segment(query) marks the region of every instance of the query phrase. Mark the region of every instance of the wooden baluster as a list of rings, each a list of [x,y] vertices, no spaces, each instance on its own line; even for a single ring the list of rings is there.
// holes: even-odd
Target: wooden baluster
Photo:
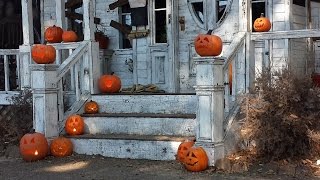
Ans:
[[[6,93],[8,91],[10,91],[9,73],[10,73],[9,69],[8,56],[6,55],[4,55],[4,66],[5,82],[5,89]]]
[[[75,73],[74,67],[73,65],[70,69],[71,78],[70,76],[71,80],[71,88],[70,86],[72,92],[73,91],[75,90],[75,75],[74,77]],[[69,56],[73,53],[73,49],[69,49]]]
[[[79,101],[80,99],[80,95],[79,80],[79,73],[80,65],[78,61],[74,66],[74,81],[76,97],[76,101]]]
[[[61,56],[62,52],[61,54],[62,50],[57,49],[56,52],[56,64],[60,65],[62,63],[61,58]]]
[[[16,77],[17,75],[16,82],[17,88],[20,89],[21,88],[20,81],[21,77],[20,79],[20,55],[18,54],[14,57],[16,57],[16,66],[17,64],[16,71]]]
[[[225,98],[224,96],[225,102],[225,113],[229,113],[230,107],[230,103],[229,103],[230,101],[229,96],[230,98],[229,86],[228,82],[229,84],[230,83],[229,80],[229,65],[228,67],[224,72],[224,82],[228,83],[227,84],[225,84],[225,95],[224,93]]]

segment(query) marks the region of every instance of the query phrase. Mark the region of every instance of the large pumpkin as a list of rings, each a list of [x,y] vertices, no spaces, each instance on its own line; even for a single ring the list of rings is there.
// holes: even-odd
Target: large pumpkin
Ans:
[[[112,73],[111,75],[104,75],[100,77],[99,82],[99,88],[102,93],[115,93],[120,91],[121,87],[121,82],[120,78]]]
[[[65,124],[65,130],[67,134],[72,135],[79,135],[83,134],[84,130],[84,121],[82,117],[78,115],[72,115],[68,117]]]
[[[270,30],[271,28],[271,23],[269,19],[265,17],[264,18],[264,14],[262,12],[260,18],[257,18],[254,22],[253,26],[255,31],[258,32],[266,32]]]
[[[64,31],[62,35],[62,40],[65,42],[74,42],[78,41],[78,37],[76,33],[73,31]]]
[[[51,154],[56,157],[65,157],[71,155],[73,151],[73,146],[72,141],[64,137],[59,137],[57,138],[56,138],[51,142],[50,149]]]
[[[49,150],[48,143],[44,135],[40,133],[28,133],[30,134],[26,134],[21,138],[20,143],[20,152],[22,156],[22,158],[26,161],[35,161],[40,160],[46,157],[48,153]]]
[[[62,38],[63,30],[62,28],[56,26],[52,26],[52,27],[47,28],[45,32],[45,40],[50,43],[58,43],[62,42]]]
[[[56,58],[56,51],[54,47],[50,45],[47,45],[37,44],[33,46],[31,52],[32,59],[38,64],[50,64],[54,62]]]
[[[196,38],[194,42],[195,49],[197,53],[201,56],[217,56],[221,54],[222,50],[222,46],[223,44],[221,39],[219,36],[208,34],[199,34]]]
[[[194,142],[192,141],[187,141],[183,142],[179,145],[177,153],[177,160],[182,163],[183,163],[187,154],[190,149],[194,144]]]
[[[190,148],[189,152],[188,152],[184,162],[184,164],[187,170],[197,172],[202,171],[206,169],[207,169],[208,165],[208,159],[207,155],[205,151],[202,147],[192,147],[194,148]]]
[[[99,104],[98,106],[97,102],[91,100],[91,101],[86,103],[85,106],[85,110],[84,108],[85,113],[92,114],[98,113],[99,111]]]

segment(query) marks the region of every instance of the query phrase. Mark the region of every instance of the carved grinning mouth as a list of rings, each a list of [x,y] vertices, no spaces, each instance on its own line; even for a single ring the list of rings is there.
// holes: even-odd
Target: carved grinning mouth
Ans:
[[[192,166],[196,166],[194,165],[198,164],[199,161],[196,162],[192,164],[190,163],[186,163],[187,165]]]

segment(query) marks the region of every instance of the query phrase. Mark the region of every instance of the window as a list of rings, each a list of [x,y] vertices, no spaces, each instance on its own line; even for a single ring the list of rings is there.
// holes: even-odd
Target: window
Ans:
[[[203,2],[195,2],[193,3],[192,4],[192,5],[194,13],[198,20],[202,23],[204,23],[204,13]]]
[[[305,1],[303,0],[293,0],[293,4],[305,7],[306,5],[305,6]]]
[[[166,0],[156,0],[155,3],[154,7],[155,15],[155,43],[167,43],[167,13],[166,4]]]
[[[127,4],[119,8],[119,12],[121,23],[124,25],[130,26],[131,28],[131,9],[129,5],[130,4]],[[132,48],[132,46],[129,39],[126,36],[126,35],[120,32],[120,36],[119,48],[122,49],[127,49]]]
[[[266,14],[266,5],[265,0],[252,0],[252,27],[254,22],[254,21],[261,16],[261,13]],[[251,30],[254,31],[254,29]]]

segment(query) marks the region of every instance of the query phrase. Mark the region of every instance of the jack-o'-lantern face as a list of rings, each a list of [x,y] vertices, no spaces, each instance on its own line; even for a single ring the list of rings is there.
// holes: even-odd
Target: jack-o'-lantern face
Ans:
[[[98,106],[97,102],[91,100],[91,101],[86,103],[85,106],[85,113],[92,114],[98,113],[99,111],[99,104]]]
[[[65,131],[70,135],[79,135],[83,134],[84,130],[84,121],[82,117],[78,115],[72,115],[68,117],[66,122],[65,125]]]
[[[184,164],[187,170],[197,172],[205,170],[208,166],[208,158],[205,151],[202,147],[192,147],[194,148],[190,148],[189,152],[188,152],[186,157],[184,161]]]
[[[50,148],[51,154],[56,157],[63,157],[71,155],[73,151],[73,146],[72,142],[68,139],[63,137],[59,137],[55,139],[51,142]]]
[[[196,52],[201,56],[217,56],[221,54],[222,50],[222,42],[221,38],[215,35],[211,35],[199,34],[196,38],[194,43]]]
[[[20,141],[20,152],[22,156],[22,158],[26,161],[33,161],[40,160],[47,156],[49,150],[48,143],[44,135],[40,133],[33,133],[31,134],[27,134],[22,137]]]
[[[253,26],[255,31],[258,32],[266,32],[270,30],[271,28],[271,23],[269,19],[263,16],[265,15],[262,13],[260,18],[258,18],[254,21],[254,25]]]
[[[177,155],[177,159],[178,161],[183,163],[187,154],[189,150],[194,144],[194,142],[192,141],[188,141],[181,143],[178,148]]]

